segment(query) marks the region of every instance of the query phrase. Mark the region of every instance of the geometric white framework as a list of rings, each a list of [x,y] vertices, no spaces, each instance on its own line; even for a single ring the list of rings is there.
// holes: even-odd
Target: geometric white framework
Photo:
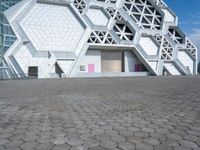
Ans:
[[[115,4],[117,0],[96,0],[102,2],[111,3]]]
[[[112,36],[111,35],[111,34],[105,31],[93,31],[90,36],[89,41],[88,39],[88,43],[99,44],[116,44],[116,42]]]
[[[166,73],[170,75],[182,75],[197,74],[197,48],[193,44],[177,26],[178,21],[176,16],[162,0],[75,0],[71,1],[61,0],[23,0],[5,12],[5,14],[17,38],[16,42],[9,48],[4,55],[4,59],[11,69],[19,77],[24,77],[28,75],[28,68],[33,66],[38,68],[38,78],[46,78],[58,76],[66,77],[83,76],[96,76],[98,72],[98,76],[107,76],[128,75],[132,76],[140,74],[163,75]],[[106,67],[105,62],[114,63],[109,65],[118,64],[118,68],[125,72],[107,74],[102,72],[101,64]],[[107,61],[108,57],[102,57],[106,54],[109,55],[109,59],[114,59]],[[105,53],[106,50],[110,53]],[[120,67],[125,66],[125,68]]]
[[[119,21],[123,21],[124,19],[122,16],[116,9],[112,8],[106,8],[106,10],[110,16],[111,17],[116,20]]]
[[[153,7],[153,5],[147,0],[125,0],[124,5],[125,6],[123,6],[126,11],[128,15],[130,15],[135,22],[136,22],[139,27],[144,28],[160,30],[161,29],[162,21],[162,17],[158,10],[157,9]]]
[[[163,7],[167,7],[167,6],[163,0],[153,0],[158,6]]]
[[[197,50],[196,48],[189,39],[187,39],[186,42],[186,48],[189,53],[190,53],[194,60],[195,58],[196,60]]]
[[[169,42],[164,36],[156,35],[154,36],[156,40],[160,45],[161,55],[161,59],[164,60],[173,60],[173,52],[174,48],[173,47]]]
[[[174,41],[178,44],[183,44],[184,41],[184,37],[182,36],[181,35],[177,30],[176,28],[172,28],[170,27],[168,31],[168,33],[171,37],[173,41]]]
[[[134,34],[133,30],[132,32],[131,30],[126,24],[122,23],[116,23],[114,26],[114,30],[117,35],[118,35],[121,40],[125,40],[129,41],[133,40]]]
[[[84,0],[74,0],[74,4],[76,8],[77,8],[80,13],[84,13],[83,12],[86,7],[86,4]]]

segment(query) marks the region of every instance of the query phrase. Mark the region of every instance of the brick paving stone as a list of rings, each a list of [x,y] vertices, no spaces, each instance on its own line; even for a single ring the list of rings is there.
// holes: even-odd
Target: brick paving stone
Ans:
[[[199,146],[193,142],[184,140],[182,140],[178,142],[183,146],[191,148],[197,148]]]
[[[153,146],[149,144],[142,143],[140,144],[136,144],[136,150],[153,150]]]
[[[0,139],[3,139],[11,137],[13,134],[11,133],[5,133],[0,135]]]
[[[23,144],[24,142],[21,140],[13,140],[5,144],[5,147],[10,148],[17,147]]]
[[[9,136],[9,139],[12,140],[25,139],[27,138],[24,138],[25,135],[21,133],[17,134],[19,133],[17,133],[13,134],[10,138]],[[32,139],[31,141],[33,141]]]
[[[123,143],[119,143],[118,146],[120,149],[125,150],[135,150],[135,145],[131,143],[127,142],[121,142]]]
[[[111,148],[109,149],[113,148],[116,148],[117,146],[117,142],[109,141],[104,141],[100,143],[100,146],[104,148]]]
[[[99,147],[88,148],[88,150],[108,150],[108,149],[98,146]]]
[[[175,134],[168,134],[167,137],[171,139],[178,140],[184,139],[179,135]]]
[[[111,136],[111,141],[118,142],[125,142],[126,140],[127,139],[123,136],[118,135],[114,136]]]
[[[135,134],[131,132],[126,130],[122,130],[121,132],[120,130],[120,135],[123,136],[133,136]]]
[[[87,147],[92,148],[90,147],[95,147],[99,146],[100,142],[96,140],[92,139],[87,139],[89,140],[84,141],[84,143]]]
[[[59,145],[54,145],[52,149],[53,150],[70,150],[70,146],[66,144],[61,144]]]
[[[170,146],[163,144],[159,144],[161,145],[157,145],[153,148],[156,150],[172,150],[174,149]]]
[[[6,148],[5,147],[0,145],[0,150],[6,150]]]
[[[108,135],[100,134],[102,135],[97,135],[95,138],[96,140],[101,141],[106,141],[110,140],[110,136]]]
[[[192,135],[188,135],[188,134],[184,136],[183,135],[184,140],[191,141],[195,141],[196,143],[199,139],[199,137]]]
[[[129,78],[107,78],[87,79],[35,80],[20,80],[0,81],[0,150],[11,150],[14,148],[22,150],[53,149],[62,149],[62,148],[75,150],[81,147],[85,149],[107,150],[140,149],[152,149],[152,146],[155,150],[188,149],[199,150],[200,146],[200,122],[199,118],[200,102],[200,76],[184,77],[161,77]]]
[[[96,135],[99,135],[104,133],[104,130],[98,129],[94,129],[96,130],[92,130],[92,133]]]
[[[52,142],[52,143],[57,145],[64,144],[66,143],[68,139],[64,137],[59,137],[55,138]]]
[[[188,132],[187,130],[187,133],[193,135],[200,136],[200,131],[193,130],[189,130]]]
[[[138,132],[142,129],[135,127],[131,127],[127,129],[129,130],[128,131],[134,132]]]
[[[190,126],[190,129],[197,131],[199,131],[200,133],[200,127],[196,126]]]
[[[0,139],[0,145],[3,145],[9,142],[9,140],[7,139]]]
[[[80,145],[84,143],[82,140],[75,138],[70,138],[67,142],[67,144],[74,146],[76,146]]]
[[[149,137],[149,133],[145,132],[137,132],[133,135],[137,136],[142,137],[144,138]]]
[[[83,146],[73,146],[69,149],[72,150],[88,150],[88,148]]]
[[[38,139],[40,137],[38,135],[35,135],[31,136],[24,136],[21,138],[25,141],[33,141]]]
[[[167,139],[161,142],[161,143],[168,146],[178,146],[179,144],[177,140],[169,139]]]
[[[142,131],[150,133],[154,133],[156,131],[154,129],[150,128],[141,128]]]
[[[192,150],[192,149],[187,147],[181,146],[172,147],[175,149],[173,150]]]
[[[158,133],[150,133],[150,137],[158,139],[161,141],[165,141],[167,137],[166,136],[166,135]]]
[[[160,141],[154,138],[145,138],[143,139],[144,143],[146,143],[150,144],[154,146],[155,145],[159,145],[160,143]]]
[[[25,149],[29,149],[34,148],[37,144],[38,146],[38,143],[34,141],[30,141],[28,142],[23,143],[25,144],[20,145],[21,148],[27,150]]]
[[[37,150],[51,150],[53,148],[53,144],[51,143],[41,143],[43,144],[39,144],[34,148]]]
[[[9,150],[22,150],[18,147],[10,147]],[[30,150],[32,150],[31,148]]]
[[[130,137],[129,138],[128,136],[127,141],[131,143],[138,144],[143,142],[142,137],[134,136]]]
[[[119,134],[119,132],[114,130],[107,130],[109,131],[105,131],[105,134],[112,136],[118,136]]]
[[[169,132],[169,130],[160,128],[155,130],[157,131],[155,132],[163,134],[168,134]]]

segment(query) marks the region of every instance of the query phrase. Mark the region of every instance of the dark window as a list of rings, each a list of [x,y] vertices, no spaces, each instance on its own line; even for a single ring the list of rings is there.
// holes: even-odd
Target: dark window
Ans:
[[[28,76],[31,77],[38,77],[38,67],[36,66],[32,66],[28,68]]]

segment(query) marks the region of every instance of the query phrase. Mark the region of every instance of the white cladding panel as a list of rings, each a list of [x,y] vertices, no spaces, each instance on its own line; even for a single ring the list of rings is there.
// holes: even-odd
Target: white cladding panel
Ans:
[[[45,78],[49,77],[49,74],[52,73],[52,70],[54,66],[55,62],[56,59],[54,57],[48,58],[34,58],[29,51],[26,46],[23,45],[14,56],[15,60],[17,61],[21,68],[23,72],[27,77],[28,73],[28,67],[31,66],[38,66],[38,77],[41,78]]]
[[[158,62],[149,62],[149,64],[156,72],[157,70],[158,65],[157,67],[158,63]]]
[[[172,12],[168,12],[170,11],[166,9],[162,9],[165,14],[164,21],[170,22],[174,22],[175,21],[175,17],[170,13]]]
[[[189,67],[190,72],[193,73],[194,62],[193,61],[189,55],[184,51],[178,51],[178,58],[184,66]]]
[[[88,71],[88,65],[90,64],[94,64],[94,72],[99,73],[97,72],[101,72],[101,51],[99,50],[88,50],[86,54],[82,59],[80,63],[79,67],[82,65],[85,66],[85,71],[81,71],[80,70],[80,67],[79,70],[80,72],[89,72]]]
[[[132,51],[125,51],[124,54],[124,60],[125,68],[125,72],[134,72],[135,70],[135,66],[136,64],[140,64],[140,63],[138,59],[133,53]]]
[[[36,4],[33,8],[25,17],[20,23],[20,24],[22,28],[25,32],[30,40],[33,44],[37,50],[48,51],[74,51],[74,50],[84,31],[84,27],[82,25],[76,17],[71,11],[68,7],[60,6],[56,5],[40,4]]]
[[[70,72],[70,68],[71,68],[74,61],[72,60],[57,60],[57,62],[60,67],[65,74],[68,74],[69,70]]]
[[[181,75],[181,74],[178,70],[174,65],[173,63],[165,63],[164,65],[167,70],[168,71],[169,71],[171,75]]]
[[[158,47],[150,37],[141,37],[139,43],[140,45],[146,53],[148,55],[157,55],[158,51]]]
[[[28,74],[28,68],[29,62],[32,58],[32,56],[30,52],[29,51],[26,46],[23,45],[14,56],[16,61],[17,61],[20,66],[22,70],[25,74]]]
[[[88,10],[86,14],[88,18],[89,18],[93,25],[98,26],[106,26],[108,22],[108,19],[104,12],[100,9],[98,9],[92,8]]]

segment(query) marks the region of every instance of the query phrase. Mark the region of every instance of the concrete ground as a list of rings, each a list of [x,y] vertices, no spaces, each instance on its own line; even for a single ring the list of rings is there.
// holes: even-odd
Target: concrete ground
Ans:
[[[200,150],[200,77],[136,77],[134,78],[107,78],[85,79],[59,79],[4,81],[0,81],[0,150],[97,150],[160,150]]]

